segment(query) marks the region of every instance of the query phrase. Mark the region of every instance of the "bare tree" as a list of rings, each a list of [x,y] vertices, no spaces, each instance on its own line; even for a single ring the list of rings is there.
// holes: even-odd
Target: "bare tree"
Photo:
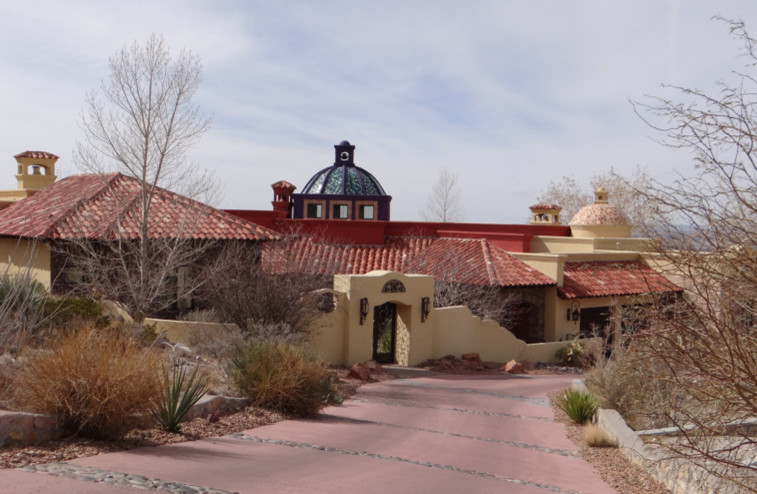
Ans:
[[[634,226],[633,234],[636,236],[648,234],[644,227],[649,224],[651,205],[638,194],[637,190],[644,190],[647,184],[651,183],[652,179],[645,168],[637,166],[631,175],[626,176],[617,172],[612,168],[608,171],[594,174],[591,179],[591,191],[578,185],[575,177],[569,175],[550,183],[546,190],[538,196],[537,202],[556,204],[562,207],[561,214],[561,223],[567,224],[576,213],[583,207],[593,202],[593,191],[601,186],[607,189],[610,203],[626,215],[630,224]]]
[[[305,335],[309,325],[322,310],[330,310],[334,308],[313,291],[330,286],[332,276],[322,274],[318,268],[318,259],[294,259],[292,243],[302,240],[295,236],[287,236],[264,245],[246,242],[228,243],[219,249],[214,261],[206,266],[202,276],[207,282],[198,295],[212,307],[222,321],[235,323],[246,332],[253,335],[271,337],[270,330],[278,331],[278,337],[290,337],[289,333]]]
[[[459,185],[459,176],[444,166],[440,172],[438,177],[431,190],[427,199],[425,209],[421,211],[421,215],[425,221],[450,222],[461,221],[463,218],[463,213],[462,200]]]
[[[738,425],[757,417],[757,237],[757,167],[755,147],[757,143],[757,78],[752,74],[757,61],[754,39],[750,37],[742,22],[727,21],[732,34],[743,43],[747,62],[744,71],[735,73],[739,81],[731,85],[721,82],[715,95],[684,87],[668,86],[676,95],[675,99],[653,97],[634,106],[649,125],[660,132],[663,144],[692,153],[697,173],[694,177],[682,177],[670,184],[656,183],[638,192],[653,208],[663,239],[653,257],[687,292],[676,305],[663,300],[649,315],[651,328],[634,337],[633,345],[662,362],[667,371],[662,377],[680,398],[672,402],[668,412],[668,419],[681,430],[682,439],[672,445],[675,452],[700,464],[709,471],[738,483],[743,490],[757,492],[757,466],[754,462],[756,436]]]
[[[208,247],[208,242],[189,241],[193,229],[204,210],[177,195],[174,210],[180,213],[170,221],[181,224],[168,238],[152,233],[158,222],[152,213],[162,188],[196,197],[216,189],[214,180],[186,162],[186,152],[209,127],[210,122],[192,101],[200,82],[202,70],[199,57],[183,51],[176,59],[172,58],[161,37],[153,34],[143,46],[136,42],[120,50],[109,60],[109,78],[101,83],[100,91],[89,93],[81,124],[85,139],[77,145],[74,160],[82,170],[98,173],[116,171],[138,180],[139,188],[135,202],[133,191],[115,193],[108,200],[125,202],[124,215],[138,218],[138,236],[126,239],[120,231],[111,232],[109,241],[79,241],[73,250],[69,244],[64,250],[85,271],[90,282],[99,285],[99,291],[125,302],[137,316],[170,305],[172,300],[160,300],[166,280],[176,275],[177,268],[196,260]]]

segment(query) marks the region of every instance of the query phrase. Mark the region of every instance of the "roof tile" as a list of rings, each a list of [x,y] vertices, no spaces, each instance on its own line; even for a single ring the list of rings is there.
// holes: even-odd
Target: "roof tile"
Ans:
[[[307,236],[266,245],[263,252],[263,263],[274,272],[294,271],[325,275],[342,274],[363,274],[375,270],[383,270],[434,275],[437,279],[492,286],[546,286],[556,284],[552,279],[491,244],[485,239],[473,239],[422,237],[387,237],[383,245],[370,245],[366,246],[331,244]]]
[[[562,298],[567,299],[608,296],[635,295],[654,293],[679,292],[681,289],[645,264],[639,261],[574,261],[565,263],[563,286],[558,288],[558,295]]]
[[[0,236],[11,236],[46,239],[75,239],[138,238],[140,229],[140,202],[141,188],[139,180],[117,173],[105,174],[91,174],[70,176],[54,183],[26,199],[12,204],[0,212]],[[148,228],[150,238],[167,238],[180,237],[198,239],[233,239],[256,240],[278,238],[278,234],[260,226],[162,188],[157,188],[150,209]]]

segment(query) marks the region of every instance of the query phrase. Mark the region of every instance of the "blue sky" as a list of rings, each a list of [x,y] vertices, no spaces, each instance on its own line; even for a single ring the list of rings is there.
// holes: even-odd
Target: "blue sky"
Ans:
[[[333,162],[333,145],[345,139],[356,145],[356,163],[373,173],[392,197],[392,219],[416,220],[438,171],[445,166],[458,173],[466,220],[484,222],[523,222],[530,206],[550,182],[570,173],[589,188],[589,177],[612,167],[624,174],[640,164],[662,180],[693,171],[687,153],[664,148],[653,140],[654,133],[635,115],[629,100],[644,100],[645,95],[675,96],[660,85],[666,83],[713,90],[715,81],[730,79],[732,70],[743,68],[739,42],[728,36],[727,25],[710,19],[715,15],[744,20],[757,37],[757,2],[732,0],[494,1],[205,1],[45,1],[0,2],[0,172],[0,189],[15,188],[13,155],[26,150],[41,150],[59,154],[60,175],[78,173],[70,157],[81,132],[77,126],[87,91],[95,89],[106,75],[108,57],[125,45],[158,31],[175,53],[186,48],[202,57],[205,75],[196,101],[213,119],[212,127],[190,154],[191,159],[216,173],[224,188],[220,207],[270,209],[271,184],[283,178],[302,188],[312,174]]]

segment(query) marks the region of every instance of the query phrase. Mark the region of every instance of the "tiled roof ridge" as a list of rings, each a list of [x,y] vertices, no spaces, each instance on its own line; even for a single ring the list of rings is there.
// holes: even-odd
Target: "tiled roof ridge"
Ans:
[[[489,243],[485,238],[480,240],[480,242],[483,254],[486,269],[489,280],[491,285],[497,284],[498,280],[493,266]]]
[[[61,214],[57,218],[54,222],[50,224],[48,228],[44,230],[37,236],[42,238],[49,237],[59,226],[64,220],[73,216],[83,205],[100,197],[107,192],[115,181],[122,175],[116,171],[112,173],[102,174],[94,173],[90,174],[72,175],[63,179],[62,181],[72,177],[83,176],[90,178],[102,177],[103,181],[97,192],[87,197],[80,198],[75,201]]]

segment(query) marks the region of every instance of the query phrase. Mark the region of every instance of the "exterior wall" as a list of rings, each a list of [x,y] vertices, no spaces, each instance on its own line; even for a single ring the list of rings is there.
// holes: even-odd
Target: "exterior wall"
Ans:
[[[366,221],[372,221],[376,220],[387,221],[390,219],[390,210],[391,196],[346,195],[328,194],[292,194],[292,218],[297,219],[305,219],[305,203],[311,201],[320,202],[324,202],[324,215],[322,219],[326,220],[331,218],[331,211],[332,205],[338,203],[340,204],[345,203],[349,205],[349,219],[352,220],[358,218],[358,206],[361,204],[375,204],[376,208],[373,220],[363,220]]]
[[[477,351],[483,360],[504,361],[517,358],[526,346],[525,342],[516,338],[512,333],[498,325],[495,321],[485,320],[472,315],[467,307],[456,307],[432,309],[426,320],[422,320],[422,297],[429,297],[429,305],[433,307],[433,278],[429,276],[405,274],[381,271],[375,271],[364,275],[338,275],[334,277],[334,292],[337,298],[336,310],[323,314],[311,325],[311,344],[324,361],[337,365],[352,365],[372,358],[373,332],[373,307],[392,301],[397,305],[396,345],[395,360],[397,364],[409,366],[417,365],[430,358],[439,358],[450,353],[458,355]],[[404,292],[383,293],[382,289],[389,280],[399,280],[405,288]],[[364,323],[360,324],[360,301],[363,297],[368,300],[368,309]]]
[[[323,292],[331,292],[334,296],[335,307],[333,311],[327,313],[323,313],[312,323],[310,337],[311,345],[315,348],[318,355],[323,361],[336,363],[339,365],[346,361],[345,348],[346,339],[347,335],[345,326],[346,322],[348,298],[347,294],[338,292],[331,290],[320,290]]]
[[[594,248],[594,244],[593,239],[577,238],[566,236],[535,236],[531,239],[529,252],[534,253],[551,253],[582,252],[593,252]]]
[[[573,237],[580,238],[600,238],[604,237],[619,238],[626,238],[631,237],[632,226],[628,225],[575,225],[571,224],[570,226]]]
[[[30,278],[42,284],[46,289],[50,290],[51,278],[51,256],[49,246],[45,243],[33,240],[14,238],[2,238],[0,241],[0,262],[4,273],[11,274],[22,274],[29,271]]]
[[[650,239],[646,238],[631,238],[630,236],[614,235],[607,235],[600,238],[590,237],[569,237],[547,236],[535,236],[531,239],[529,252],[534,253],[555,253],[553,254],[566,253],[574,254],[583,253],[594,253],[600,251],[625,251],[642,252],[648,250]]]
[[[554,355],[560,348],[564,347],[568,344],[563,341],[559,341],[555,342],[539,343],[525,345],[526,346],[516,360],[524,361],[546,363],[560,363],[561,361]],[[581,340],[585,343],[591,340],[599,340],[598,338]]]
[[[431,316],[434,326],[434,342],[432,354],[427,358],[439,358],[448,354],[459,355],[471,352],[477,352],[484,361],[504,362],[517,358],[526,346],[524,341],[516,339],[512,333],[498,325],[495,321],[485,320],[473,315],[467,307],[459,306],[433,309]],[[416,365],[426,359],[422,359],[410,365]]]

